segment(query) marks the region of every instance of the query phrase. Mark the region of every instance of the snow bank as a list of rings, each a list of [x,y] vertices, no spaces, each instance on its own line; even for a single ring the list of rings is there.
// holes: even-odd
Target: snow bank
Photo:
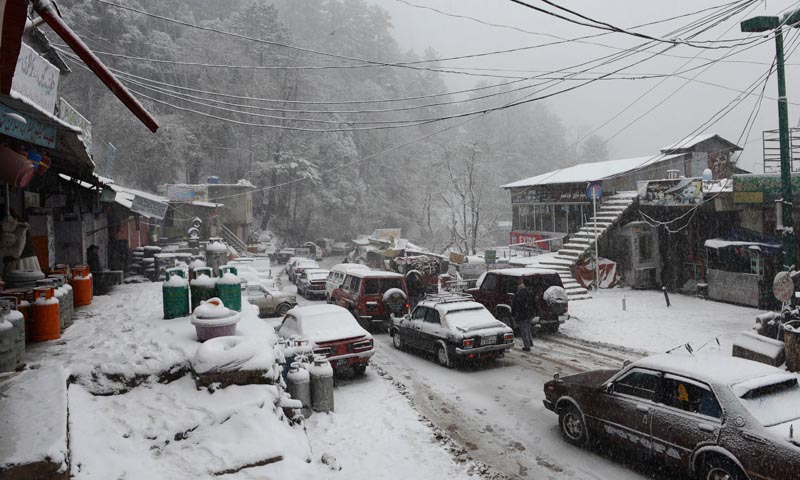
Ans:
[[[67,396],[66,385],[68,374],[62,367],[52,366],[31,370],[27,370],[0,383],[0,453],[0,470],[15,465],[22,465],[45,461],[61,466],[61,471],[66,470],[67,446]]]
[[[276,356],[272,346],[261,340],[238,337],[218,337],[206,341],[198,349],[192,361],[193,370],[197,373],[213,373],[254,370],[272,370],[276,365]],[[277,376],[272,378],[277,380]]]
[[[209,478],[222,472],[233,472],[243,467],[271,460],[276,462],[258,468],[262,478],[311,478],[308,471],[315,467],[304,462],[311,459],[311,452],[303,428],[288,425],[280,407],[281,396],[276,386],[262,385],[233,386],[211,393],[205,389],[197,390],[191,378],[187,376],[169,384],[145,384],[126,394],[106,397],[93,396],[80,386],[72,385],[69,391],[70,423],[73,479],[104,479],[119,478],[146,479]],[[285,461],[295,469],[297,474],[281,477],[275,472],[286,472]]]

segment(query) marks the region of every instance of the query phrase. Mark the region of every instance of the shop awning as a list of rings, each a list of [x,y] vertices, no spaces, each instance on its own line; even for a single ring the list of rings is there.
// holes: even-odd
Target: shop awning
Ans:
[[[81,137],[81,129],[69,124],[44,110],[25,97],[11,90],[9,95],[0,94],[0,104],[24,118],[27,123],[17,122],[16,128],[26,130],[25,134],[29,134],[34,137],[21,139],[41,146],[52,152],[52,163],[50,169],[77,179],[88,180],[92,179],[92,172],[95,165],[88,153]]]
[[[778,238],[766,235],[751,230],[740,228],[730,230],[728,233],[717,238],[706,240],[704,244],[705,247],[717,250],[729,248],[744,248],[757,247],[760,252],[765,255],[781,255],[783,251],[783,246]]]

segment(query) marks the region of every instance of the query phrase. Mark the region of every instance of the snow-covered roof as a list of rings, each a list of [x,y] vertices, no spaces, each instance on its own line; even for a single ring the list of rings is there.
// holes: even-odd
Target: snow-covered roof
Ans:
[[[384,278],[405,278],[401,274],[393,272],[384,271],[366,270],[355,270],[347,272],[349,274],[361,278],[373,278],[377,277]]]
[[[718,385],[732,385],[750,379],[778,373],[786,373],[774,367],[764,364],[740,358],[720,355],[697,354],[693,355],[677,353],[649,356],[634,363],[638,366],[676,374]]]
[[[134,197],[138,196],[150,200],[162,203],[169,203],[169,199],[165,197],[134,189],[125,187],[115,184],[109,185],[109,187],[116,193],[115,202],[126,208],[130,209],[133,203]]]
[[[687,137],[675,143],[666,146],[661,148],[660,151],[665,152],[683,149],[687,149],[692,147],[702,142],[710,139],[716,136],[716,134],[703,133],[698,135]]]
[[[605,161],[605,162],[586,163],[564,168],[521,180],[502,185],[501,188],[527,187],[539,185],[569,183],[578,183],[596,181],[617,176],[681,156],[678,154],[669,155],[661,154],[649,156]]]

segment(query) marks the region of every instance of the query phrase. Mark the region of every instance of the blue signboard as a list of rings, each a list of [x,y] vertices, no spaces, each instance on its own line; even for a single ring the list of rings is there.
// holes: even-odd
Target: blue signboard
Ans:
[[[602,182],[592,182],[587,185],[586,191],[586,195],[589,200],[600,200],[602,197]]]
[[[53,149],[56,145],[56,131],[53,126],[45,125],[40,122],[28,117],[24,116],[0,103],[0,133],[31,143]]]

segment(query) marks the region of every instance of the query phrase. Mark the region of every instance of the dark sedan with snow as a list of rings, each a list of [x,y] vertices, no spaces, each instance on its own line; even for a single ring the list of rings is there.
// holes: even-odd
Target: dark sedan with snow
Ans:
[[[434,354],[439,364],[449,367],[456,361],[495,359],[503,356],[504,352],[513,346],[514,335],[512,329],[499,321],[482,305],[472,300],[471,296],[441,296],[437,295],[428,297],[417,305],[412,314],[394,318],[390,330],[394,346],[400,350],[409,347]]]
[[[689,356],[672,354],[644,358],[619,370],[599,370],[555,379],[544,384],[544,406],[558,414],[560,428],[566,440],[580,446],[590,441],[620,447],[644,462],[658,462],[676,468],[703,480],[797,480],[800,470],[800,387],[796,376],[770,366],[738,358],[706,355]]]

